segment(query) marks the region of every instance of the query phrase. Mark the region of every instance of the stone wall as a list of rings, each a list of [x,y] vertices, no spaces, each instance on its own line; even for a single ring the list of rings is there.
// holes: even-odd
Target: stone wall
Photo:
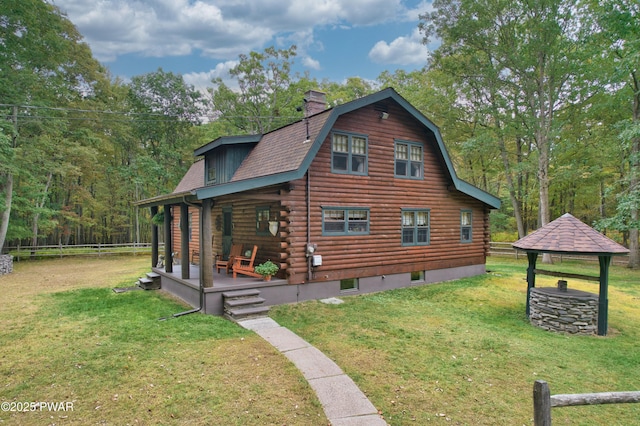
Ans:
[[[599,299],[598,295],[577,290],[569,289],[565,291],[552,287],[532,288],[530,294],[530,323],[546,330],[576,334],[596,334],[597,330],[598,305]]]
[[[0,275],[8,274],[12,272],[13,270],[13,256],[11,255],[0,255]]]

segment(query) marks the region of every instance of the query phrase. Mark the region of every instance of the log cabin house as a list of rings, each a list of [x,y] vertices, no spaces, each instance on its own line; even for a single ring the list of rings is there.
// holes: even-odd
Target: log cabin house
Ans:
[[[223,314],[223,293],[232,289],[258,289],[268,305],[372,292],[455,279],[484,273],[489,244],[489,211],[500,207],[500,200],[458,178],[437,127],[391,87],[374,94],[328,109],[323,92],[308,91],[305,98],[305,118],[265,134],[218,138],[195,150],[196,160],[173,193],[137,202],[139,207],[149,207],[154,215],[163,207],[164,215],[164,266],[158,264],[158,229],[154,226],[152,262],[153,270],[161,276],[162,288],[178,296],[207,313]],[[242,244],[245,251],[257,246],[256,265],[269,259],[280,265],[278,275],[269,284],[250,276],[239,275],[236,279],[215,271],[216,258],[226,258],[233,244]]]

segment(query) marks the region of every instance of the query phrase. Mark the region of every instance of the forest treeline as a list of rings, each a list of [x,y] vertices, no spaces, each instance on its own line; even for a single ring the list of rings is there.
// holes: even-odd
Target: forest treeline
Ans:
[[[492,213],[492,231],[499,239],[520,237],[568,211],[631,248],[630,266],[638,266],[640,103],[640,4],[635,0],[551,0],[542,2],[491,0],[434,0],[432,11],[419,17],[424,43],[437,42],[439,46],[431,55],[426,68],[414,71],[385,71],[373,82],[354,77],[341,82],[320,81],[292,72],[297,46],[280,49],[274,47],[240,56],[229,80],[214,79],[206,91],[197,91],[179,75],[160,69],[122,82],[97,61],[73,24],[52,4],[43,0],[4,0],[0,6],[0,250],[9,245],[112,243],[148,241],[151,225],[148,211],[138,210],[133,202],[172,191],[193,160],[193,150],[220,136],[263,133],[301,118],[303,92],[312,89],[324,91],[331,106],[352,100],[390,86],[439,126],[460,178],[503,199],[502,208]]]

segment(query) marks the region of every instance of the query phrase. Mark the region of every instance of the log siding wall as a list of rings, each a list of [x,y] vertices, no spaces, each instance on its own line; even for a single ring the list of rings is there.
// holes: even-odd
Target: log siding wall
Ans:
[[[368,176],[362,176],[331,173],[331,133],[327,138],[309,169],[311,193],[311,242],[318,245],[316,254],[323,255],[323,264],[313,270],[313,281],[325,281],[484,264],[489,242],[488,209],[480,202],[455,190],[447,177],[436,146],[435,136],[394,103],[388,105],[389,119],[381,120],[378,112],[373,105],[341,116],[334,126],[334,130],[368,134]],[[305,253],[307,239],[306,178],[293,183],[293,190],[283,195],[282,204],[289,213],[289,226],[286,233],[289,281],[295,284],[307,281],[307,261]],[[337,207],[365,207],[370,209],[370,235],[346,236],[322,236],[322,207]],[[420,142],[424,144],[424,180],[394,178],[394,140]],[[430,246],[401,246],[401,209],[430,209]],[[462,210],[472,210],[472,243],[460,242],[460,214]]]
[[[194,251],[199,252],[200,229],[199,222],[200,224],[199,209],[195,207],[189,206],[189,212],[192,216],[191,229],[191,239],[189,242],[189,259],[192,260],[192,254]],[[179,253],[181,249],[181,240],[182,242],[180,227],[181,214],[179,204],[171,207],[172,217],[172,244],[174,253]],[[180,259],[180,254],[175,258]]]

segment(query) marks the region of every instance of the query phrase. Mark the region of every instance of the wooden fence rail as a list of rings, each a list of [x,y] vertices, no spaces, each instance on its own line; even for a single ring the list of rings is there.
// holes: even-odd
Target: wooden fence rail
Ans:
[[[589,393],[585,394],[565,394],[551,395],[549,387],[546,381],[538,380],[534,384],[533,394],[534,416],[534,426],[551,426],[551,408],[558,407],[585,405],[614,404],[625,403],[636,403],[640,402],[640,391],[620,392]]]
[[[522,258],[527,259],[526,254],[524,251],[517,250],[512,247],[512,243],[508,242],[490,242],[489,255],[494,256],[513,257],[517,259]],[[598,256],[590,256],[552,254],[552,256],[554,261],[559,261],[560,263],[564,260],[573,260],[598,262]],[[624,255],[622,256],[613,256],[612,263],[616,265],[627,265],[629,261],[629,255]]]
[[[151,253],[151,243],[125,243],[123,244],[96,244],[74,245],[57,245],[25,246],[7,247],[7,253],[13,256],[16,261],[56,257],[79,256],[95,256],[118,255],[135,255]],[[160,248],[161,250],[163,246],[162,243]]]

